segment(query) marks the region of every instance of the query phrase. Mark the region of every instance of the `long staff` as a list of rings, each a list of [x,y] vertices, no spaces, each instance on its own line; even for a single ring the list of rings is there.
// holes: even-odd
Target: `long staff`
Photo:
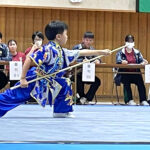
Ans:
[[[28,81],[28,84],[35,82],[42,79],[47,78],[51,76],[56,75],[58,73],[69,70],[76,67],[80,66],[84,64],[95,60],[104,56],[106,55],[100,55],[98,56],[93,58],[80,63],[76,64],[72,66],[70,66],[66,68],[62,69],[51,74],[48,74],[41,77],[39,77],[30,81]],[[123,46],[122,46],[111,51],[111,53],[115,52],[127,46],[125,45]],[[9,89],[13,90],[20,87],[20,85],[18,85],[16,86],[12,87]]]

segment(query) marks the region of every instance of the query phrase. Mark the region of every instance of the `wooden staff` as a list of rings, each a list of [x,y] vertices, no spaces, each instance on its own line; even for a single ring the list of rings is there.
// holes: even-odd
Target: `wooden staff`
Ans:
[[[89,62],[93,61],[106,55],[101,55],[96,57],[95,57],[91,59],[85,61],[74,65],[72,66],[70,66],[66,68],[62,69],[51,74],[48,74],[41,77],[39,77],[30,81],[28,81],[28,84],[35,82],[44,78],[48,78],[49,77],[57,74],[58,73],[69,70],[82,65]],[[115,52],[127,46],[125,45],[123,46],[122,46],[111,51],[111,53]],[[12,87],[9,89],[13,90],[20,87],[20,85],[18,85],[16,86]]]

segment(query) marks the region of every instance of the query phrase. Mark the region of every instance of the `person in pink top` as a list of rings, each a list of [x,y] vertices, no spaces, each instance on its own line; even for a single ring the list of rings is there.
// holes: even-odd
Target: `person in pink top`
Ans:
[[[24,53],[22,52],[18,52],[17,49],[17,42],[14,40],[9,40],[8,43],[8,47],[10,52],[12,56],[12,61],[20,61],[24,62],[26,57]]]
[[[17,49],[17,42],[14,40],[9,40],[8,42],[8,46],[10,53],[12,56],[12,61],[22,61],[24,64],[24,62],[26,58],[25,54],[22,52],[18,52]],[[11,88],[17,81],[12,81],[11,79],[10,84]]]

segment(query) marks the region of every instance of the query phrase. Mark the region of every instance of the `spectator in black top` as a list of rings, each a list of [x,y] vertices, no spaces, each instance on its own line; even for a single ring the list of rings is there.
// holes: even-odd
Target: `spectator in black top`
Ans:
[[[2,34],[0,31],[0,61],[11,61],[12,59],[11,54],[10,56],[9,50],[6,44],[2,43]],[[8,79],[4,72],[1,70],[0,71],[0,89],[4,88],[7,83],[8,83]],[[0,65],[0,69],[3,69],[4,71],[4,66],[2,65]]]
[[[9,49],[6,44],[2,43],[2,34],[0,31],[0,60],[9,61],[13,60],[12,59],[12,58],[9,52]]]
[[[78,100],[77,98],[77,103],[82,104],[83,104],[87,103],[93,99],[101,83],[100,79],[99,78],[95,76],[95,81],[93,82],[83,82],[82,79],[82,72],[80,71],[77,75],[77,93],[78,93],[80,98]],[[94,47],[93,49],[92,45],[94,41],[94,34],[91,32],[85,32],[82,40],[82,43],[79,44],[74,46],[73,49],[73,50],[78,49],[80,50],[85,49],[94,50]],[[77,59],[78,62],[82,62],[88,59],[90,59],[96,56],[82,56]],[[90,87],[88,91],[87,92],[86,94],[84,91],[84,85],[86,84],[90,84]],[[95,64],[97,64],[101,63],[101,60],[99,59],[94,60]]]
[[[136,105],[135,101],[133,99],[132,93],[131,84],[133,84],[137,85],[139,94],[140,104],[145,106],[149,106],[148,102],[147,101],[146,95],[146,91],[143,79],[142,74],[120,74],[122,73],[116,75],[115,80],[118,84],[123,83],[124,90],[125,102],[126,104],[131,105]],[[119,64],[138,64],[145,65],[149,63],[143,58],[143,57],[140,51],[134,48],[134,36],[132,35],[128,35],[125,37],[125,41],[126,47],[120,50],[116,55],[116,63]],[[140,69],[136,69],[132,68],[131,69],[123,68],[124,69],[119,69],[119,72],[135,72],[140,73]]]

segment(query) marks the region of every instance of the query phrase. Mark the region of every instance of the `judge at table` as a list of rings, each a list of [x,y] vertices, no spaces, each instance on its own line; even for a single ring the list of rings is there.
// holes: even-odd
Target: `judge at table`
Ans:
[[[141,74],[119,74],[116,77],[115,81],[122,83],[123,83],[124,91],[125,103],[129,105],[136,105],[135,100],[134,102],[132,94],[131,85],[132,83],[136,85],[137,85],[139,94],[140,105],[148,106],[149,105],[147,101],[146,95],[146,91],[143,79]],[[134,36],[132,35],[127,35],[125,38],[125,43],[127,46],[121,50],[116,54],[116,63],[119,64],[139,64],[144,65],[148,63],[143,57],[140,51],[134,48]],[[134,69],[130,68],[132,69],[119,69],[120,72],[138,72],[140,73],[140,69]]]

